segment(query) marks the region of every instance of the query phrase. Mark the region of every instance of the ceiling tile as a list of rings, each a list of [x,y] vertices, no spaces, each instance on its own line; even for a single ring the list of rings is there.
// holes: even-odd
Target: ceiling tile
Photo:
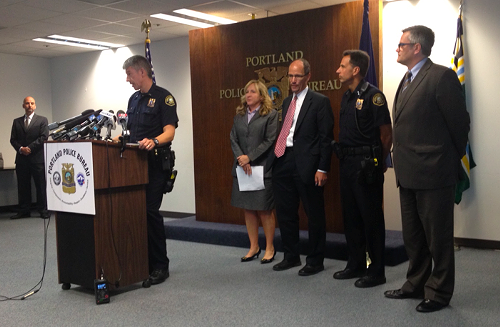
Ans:
[[[109,8],[113,8],[135,13],[140,14],[147,17],[152,14],[156,13],[165,12],[163,13],[171,12],[176,6],[172,6],[171,1],[167,2],[166,1],[160,2],[162,1],[148,0],[143,0],[139,1],[125,1],[114,4],[109,6]]]
[[[109,22],[106,21],[91,18],[87,18],[73,15],[74,14],[64,14],[51,19],[42,20],[43,22],[50,23],[72,27],[75,31],[77,29],[81,29],[103,25]]]
[[[274,7],[270,8],[270,10],[279,14],[285,14],[294,12],[307,10],[312,9],[320,8],[321,6],[317,4],[310,1],[302,1],[300,2],[294,3],[286,6]]]
[[[125,25],[113,23],[109,23],[109,24],[102,25],[96,28],[90,28],[90,30],[94,30],[98,31],[102,33],[105,33],[117,35],[125,35],[132,34],[136,32],[140,32],[140,28],[135,28]]]
[[[138,14],[116,9],[104,7],[99,7],[91,9],[77,12],[74,14],[77,16],[95,19],[111,22],[114,22],[127,19],[135,18],[141,15]]]
[[[309,9],[356,0],[311,0],[307,1],[299,0],[0,0],[0,46],[0,52],[11,53],[25,55],[46,57],[59,56],[63,53],[69,54],[74,53],[92,51],[88,49],[54,45],[42,44],[32,41],[33,37],[43,37],[53,34],[57,34],[94,40],[105,40],[111,42],[129,45],[143,43],[146,36],[144,32],[140,31],[142,23],[146,18],[152,22],[150,37],[153,42],[177,37],[188,36],[188,32],[197,28],[191,26],[179,24],[150,17],[150,14],[159,12],[171,14],[174,9],[187,8],[239,21],[247,21],[251,19],[250,13],[255,13],[257,19],[275,16],[280,14]]]
[[[65,13],[70,13],[78,11],[90,9],[95,7],[95,5],[86,3],[81,1],[73,0],[49,0],[51,1],[43,0],[27,0],[22,4],[32,7],[38,8]]]

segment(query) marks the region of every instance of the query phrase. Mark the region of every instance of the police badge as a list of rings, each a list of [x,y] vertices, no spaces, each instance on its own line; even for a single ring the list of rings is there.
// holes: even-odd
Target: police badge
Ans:
[[[150,98],[148,102],[147,106],[153,108],[155,104],[155,100],[154,98]]]
[[[356,102],[356,108],[357,110],[361,110],[362,109],[363,101],[365,100],[361,99],[358,98]]]
[[[382,94],[383,93],[378,93],[374,95],[372,99],[374,105],[381,106],[385,104],[385,100]]]
[[[175,101],[172,95],[168,95],[165,99],[165,103],[169,106],[173,106],[175,105]]]
[[[62,177],[63,175],[62,184],[62,188],[63,192],[68,194],[72,194],[76,192],[76,188],[74,178],[74,168],[72,163],[62,163]]]

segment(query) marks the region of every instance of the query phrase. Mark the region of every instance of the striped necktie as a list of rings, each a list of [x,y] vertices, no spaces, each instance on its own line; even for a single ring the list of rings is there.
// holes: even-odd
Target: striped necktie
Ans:
[[[277,158],[281,157],[284,153],[286,148],[286,141],[290,131],[292,124],[296,107],[297,97],[296,95],[290,104],[281,130],[276,143],[275,150],[275,154]]]
[[[412,75],[411,71],[407,71],[406,75],[405,73],[405,78],[401,92],[404,92],[406,88],[407,88],[411,81]]]

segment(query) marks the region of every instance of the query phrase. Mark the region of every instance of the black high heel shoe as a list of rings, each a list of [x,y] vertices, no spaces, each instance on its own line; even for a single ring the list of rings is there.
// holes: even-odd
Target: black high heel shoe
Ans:
[[[258,252],[257,252],[252,256],[248,256],[250,257],[245,256],[241,258],[241,262],[246,262],[251,261],[256,258],[258,258],[261,253],[261,249],[259,248]]]
[[[261,264],[265,264],[273,262],[276,254],[276,248],[274,251],[273,257],[269,259],[261,259]]]

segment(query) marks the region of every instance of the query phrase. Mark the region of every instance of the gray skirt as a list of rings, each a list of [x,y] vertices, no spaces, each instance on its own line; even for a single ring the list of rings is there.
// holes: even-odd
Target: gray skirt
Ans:
[[[232,206],[249,210],[257,210],[261,211],[274,209],[274,198],[273,194],[271,178],[264,178],[264,183],[265,189],[256,191],[240,191],[237,178],[233,176],[233,180],[231,200],[231,204]]]

